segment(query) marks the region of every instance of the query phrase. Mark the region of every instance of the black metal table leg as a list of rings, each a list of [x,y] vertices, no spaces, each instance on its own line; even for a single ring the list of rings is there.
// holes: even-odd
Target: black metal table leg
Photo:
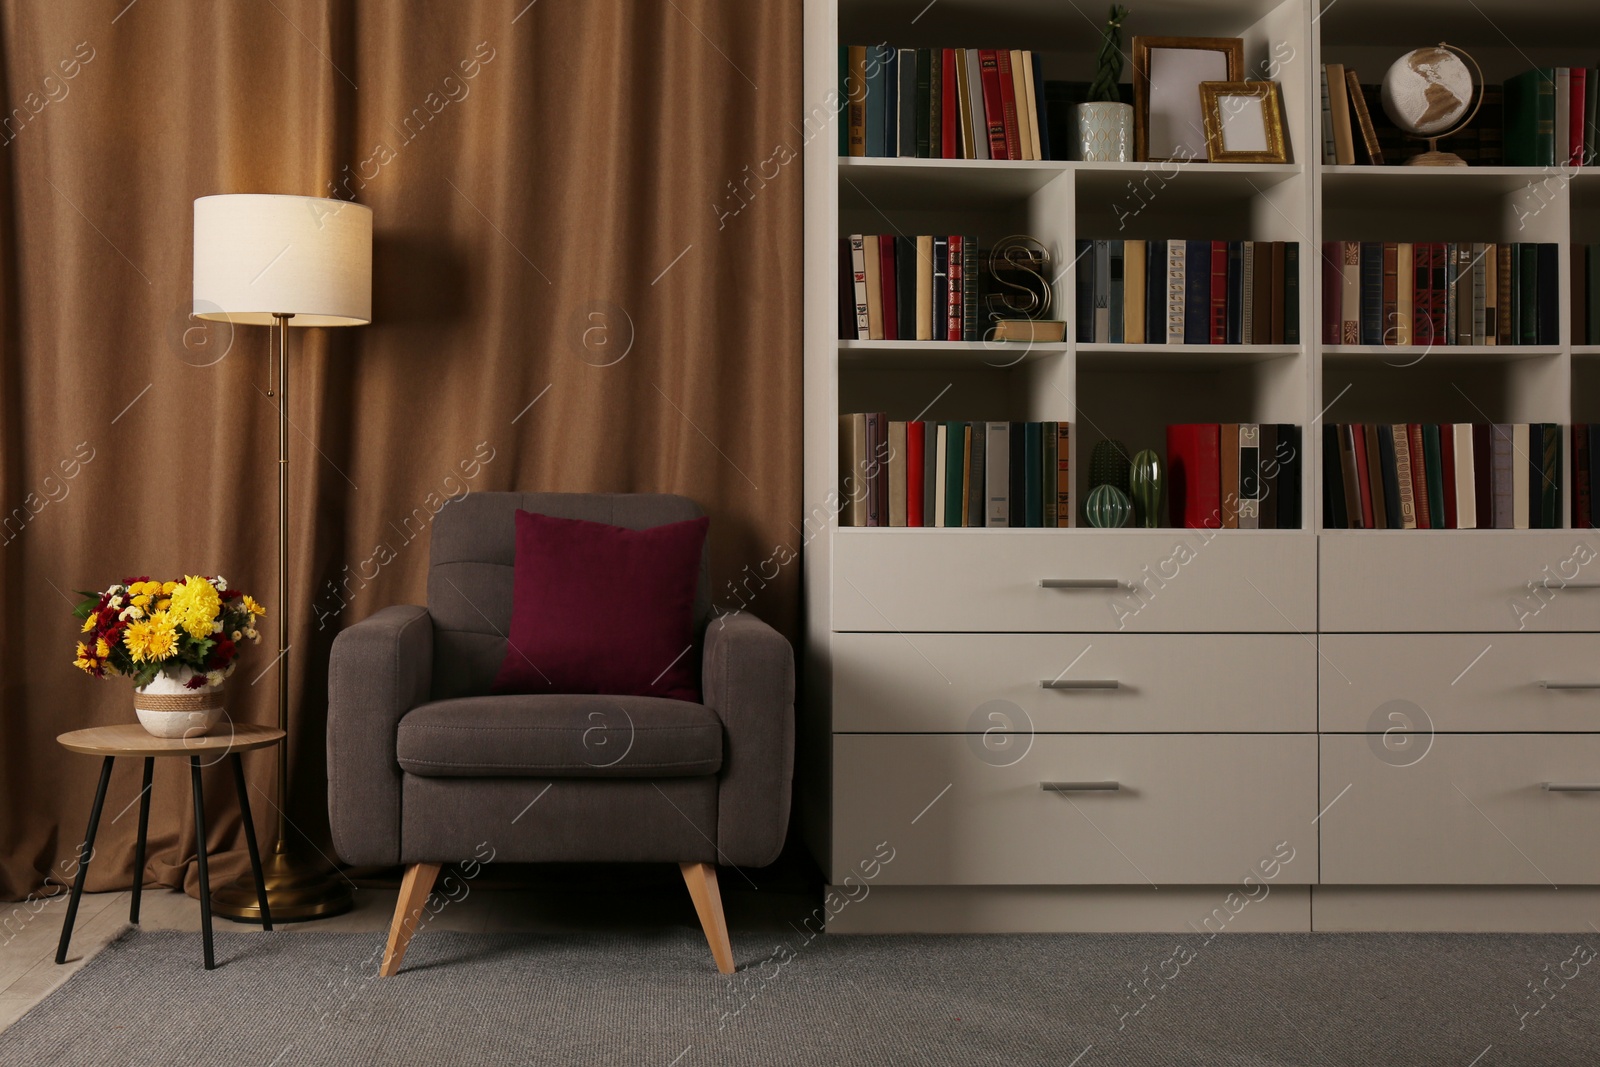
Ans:
[[[130,923],[139,924],[142,887],[145,865],[150,796],[152,785],[154,758],[147,756],[144,761],[143,776],[140,798],[140,807],[130,911]]]
[[[84,886],[115,757],[105,756],[103,766],[91,812],[85,839],[80,847],[78,868],[71,893],[56,956],[56,964],[66,963],[66,957],[80,900]]]
[[[241,754],[235,751],[231,756],[238,801],[262,918],[263,930],[272,931],[271,915],[251,812],[247,796],[247,785],[242,766]]]
[[[190,761],[197,841],[197,854],[204,957],[204,965],[207,970],[214,969],[214,960],[211,909],[206,846],[207,833],[204,808],[201,766],[198,756],[191,755]]]

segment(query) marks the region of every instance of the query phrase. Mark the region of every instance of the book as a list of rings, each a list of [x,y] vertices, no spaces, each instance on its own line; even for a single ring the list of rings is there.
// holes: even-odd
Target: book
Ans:
[[[882,281],[880,277],[881,268],[880,239],[878,235],[864,235],[866,298],[868,326],[867,338],[871,340],[884,340]]]
[[[967,158],[986,160],[991,158],[989,130],[985,107],[985,92],[983,79],[981,49],[970,48],[965,50],[966,74],[966,88],[969,117],[968,122],[971,137],[970,144],[971,153]]]
[[[1381,505],[1381,495],[1374,499],[1373,487],[1377,481],[1372,468],[1376,461],[1376,456],[1369,456],[1368,442],[1364,427],[1358,424],[1350,426],[1356,471],[1356,486],[1362,518],[1362,529],[1385,529],[1385,524],[1378,520],[1378,509]]]
[[[1111,312],[1110,308],[1111,292],[1111,240],[1095,240],[1093,244],[1094,250],[1093,281],[1093,305],[1094,311],[1092,341],[1098,344],[1109,343],[1111,336]]]
[[[1571,526],[1575,529],[1592,528],[1591,517],[1591,456],[1587,426],[1583,424],[1574,424],[1571,428],[1571,447],[1572,498]]]
[[[1570,144],[1571,68],[1558,66],[1555,70],[1553,132],[1555,163],[1565,166],[1570,154]]]
[[[839,433],[840,483],[842,492],[841,507],[838,520],[841,527],[866,527],[867,511],[865,501],[867,490],[865,475],[867,463],[866,417],[862,414],[844,414],[839,417]]]
[[[887,457],[887,430],[884,416],[880,413],[865,413],[867,459],[864,469],[866,489],[866,527],[879,527],[887,525],[888,502],[886,461]]]
[[[1449,423],[1436,427],[1439,437],[1438,451],[1439,455],[1440,490],[1442,498],[1443,513],[1433,515],[1435,528],[1456,529],[1458,520],[1456,502],[1455,445],[1454,427]]]
[[[1070,464],[1070,423],[1063,421],[1055,424],[1057,428],[1056,471],[1057,527],[1064,528],[1071,526],[1072,505],[1072,472]]]
[[[967,426],[968,450],[966,480],[966,507],[963,524],[968,527],[985,527],[986,502],[985,480],[986,470],[987,422],[971,422]]]
[[[1167,426],[1167,452],[1169,481],[1168,496],[1169,516],[1172,526],[1191,529],[1221,528],[1220,426],[1216,424],[1177,424]]]
[[[1374,428],[1377,460],[1376,472],[1380,481],[1374,492],[1381,495],[1385,520],[1382,528],[1393,529],[1413,528],[1404,525],[1404,517],[1402,513],[1399,478],[1399,459],[1391,426],[1378,424]]]
[[[1322,244],[1321,274],[1322,278],[1322,342],[1326,345],[1337,345],[1342,343],[1343,319],[1341,301],[1343,290],[1343,243],[1338,241],[1327,241]],[[1245,284],[1246,290],[1244,314],[1247,322],[1250,314],[1249,296],[1250,274],[1253,256],[1253,242],[1245,242]]]
[[[1358,440],[1362,442],[1362,449],[1364,453],[1364,441],[1351,425],[1341,425],[1339,429],[1340,460],[1348,529],[1371,529],[1370,502],[1363,503],[1364,473],[1359,465],[1356,448]]]
[[[946,48],[940,51],[941,71],[940,87],[941,91],[940,116],[940,157],[948,159],[962,158],[958,141],[958,86],[955,49]]]
[[[1348,516],[1345,509],[1343,478],[1340,460],[1339,433],[1335,424],[1324,423],[1322,431],[1323,515],[1323,526],[1328,529],[1349,529]]]
[[[929,311],[931,339],[935,341],[947,340],[948,266],[949,238],[943,235],[935,235],[932,239],[933,248],[932,287]]]
[[[908,470],[907,423],[900,421],[889,421],[888,426],[888,495],[889,501],[887,526],[904,527],[909,525],[908,516],[909,499]]]
[[[1227,344],[1228,336],[1228,241],[1211,241],[1208,260],[1209,278],[1209,306],[1210,320],[1208,341],[1212,344]]]
[[[1330,97],[1330,108],[1335,150],[1335,164],[1340,165],[1351,165],[1355,163],[1354,144],[1350,114],[1349,92],[1344,65],[1330,63],[1325,66]]]
[[[1125,339],[1125,310],[1124,303],[1126,283],[1124,269],[1124,241],[1117,240],[1109,242],[1109,284],[1110,302],[1108,318],[1108,342],[1113,343],[1123,343]]]
[[[1475,465],[1475,450],[1472,424],[1454,424],[1452,428],[1454,440],[1455,468],[1455,529],[1475,529],[1478,525],[1476,481],[1480,475]]]
[[[1417,503],[1414,488],[1413,460],[1406,424],[1396,424],[1387,428],[1390,432],[1390,442],[1389,447],[1395,461],[1395,492],[1393,498],[1399,518],[1399,527],[1403,529],[1427,528],[1419,519]]]
[[[1529,529],[1533,506],[1531,501],[1538,499],[1530,495],[1534,482],[1530,477],[1532,451],[1528,424],[1516,423],[1510,425],[1510,455],[1509,459],[1511,492],[1511,529]]]
[[[915,49],[903,48],[897,51],[896,64],[896,88],[897,92],[896,109],[896,156],[914,158],[917,154],[917,131],[916,112],[917,90],[917,58]]]
[[[1161,241],[1150,241],[1146,247],[1146,267],[1145,300],[1146,309],[1145,342],[1153,345],[1166,341],[1168,308],[1167,295],[1168,258],[1165,243]]]
[[[1030,147],[1028,158],[1035,160],[1043,160],[1047,158],[1043,153],[1043,137],[1039,115],[1039,99],[1037,94],[1035,57],[1031,51],[1023,50],[1019,55],[1023,78],[1024,90],[1024,99],[1020,109],[1025,117]]]
[[[1042,526],[1046,528],[1058,528],[1058,478],[1059,464],[1058,449],[1059,445],[1058,424],[1052,421],[1041,422],[1041,440],[1043,453],[1040,474],[1041,485],[1040,490],[1042,505]]]
[[[1244,241],[1241,252],[1242,257],[1239,300],[1240,306],[1240,322],[1239,343],[1253,343],[1255,334],[1255,280],[1259,243],[1254,241]]]
[[[1343,245],[1342,290],[1340,304],[1343,316],[1339,343],[1347,345],[1362,344],[1361,329],[1362,296],[1361,275],[1361,246],[1359,242],[1345,241]]]
[[[1260,344],[1271,343],[1273,324],[1272,302],[1275,284],[1275,272],[1279,266],[1274,259],[1274,242],[1257,241],[1255,245],[1256,251],[1256,261],[1253,273],[1255,291],[1253,295],[1253,320],[1251,343]]]
[[[1384,159],[1371,116],[1357,74],[1354,70],[1347,70],[1345,74],[1350,106],[1354,113],[1363,148],[1370,164],[1383,165]]]
[[[945,456],[943,521],[941,525],[958,528],[964,525],[965,509],[965,489],[967,474],[965,464],[969,456],[968,429],[964,422],[947,421],[942,427],[945,447],[941,453]]]
[[[943,334],[946,340],[963,341],[964,309],[964,287],[966,283],[963,256],[964,238],[958,234],[947,237],[946,301],[944,307],[945,320]]]
[[[1557,529],[1561,528],[1562,470],[1561,426],[1557,424],[1542,424],[1542,450],[1541,479],[1538,487],[1540,500],[1540,529]]]
[[[930,528],[937,526],[942,513],[938,497],[939,489],[943,481],[939,464],[942,454],[938,433],[941,424],[929,421],[918,423],[923,427],[922,504],[922,526]]]
[[[1320,94],[1320,125],[1322,141],[1322,162],[1326,165],[1337,164],[1336,145],[1333,134],[1330,91],[1327,68],[1325,64],[1321,69]]]
[[[1237,524],[1240,529],[1260,529],[1260,506],[1261,484],[1260,464],[1261,448],[1261,430],[1258,424],[1244,423],[1237,426],[1238,453],[1237,466],[1238,473],[1237,492],[1238,497],[1237,514]]]
[[[1507,79],[1503,82],[1504,105],[1504,160],[1508,166],[1550,167],[1555,165],[1555,70],[1551,68],[1537,68]]]
[[[1385,241],[1382,245],[1381,260],[1381,312],[1378,326],[1379,342],[1384,345],[1399,344],[1395,327],[1398,315],[1399,283],[1399,244]]]
[[[1186,314],[1185,302],[1187,293],[1186,272],[1187,243],[1182,240],[1167,240],[1167,271],[1165,287],[1166,295],[1166,320],[1165,339],[1167,344],[1180,344],[1184,342]]]
[[[1051,140],[1047,106],[1044,93],[1045,84],[1042,60],[1038,54],[1029,52],[1030,69],[1032,80],[1032,98],[1036,111],[1036,131],[1041,160],[1048,160],[1056,158],[1052,153],[1054,149]]]
[[[865,46],[847,46],[847,75],[846,86],[848,138],[848,154],[853,157],[864,157],[867,153],[867,103],[868,83],[866,70],[867,50]]]
[[[1283,344],[1300,345],[1300,267],[1298,242],[1286,242],[1284,247],[1283,296],[1282,302],[1283,322]]]
[[[1032,136],[1029,119],[1029,109],[1027,105],[1026,78],[1021,50],[1013,50],[1008,53],[1015,105],[1018,146],[1018,153],[1014,158],[1025,160],[1038,159],[1033,149]]]
[[[1513,481],[1513,443],[1511,426],[1502,424],[1496,424],[1491,427],[1491,449],[1490,484],[1492,496],[1493,529],[1514,529],[1513,511],[1515,504]],[[1523,506],[1524,517],[1526,504],[1524,499]]]
[[[1038,528],[1043,526],[1043,461],[1042,424],[1038,422],[1027,422],[1024,427],[1024,515],[1027,528]]]
[[[925,509],[924,496],[927,480],[925,475],[926,423],[918,420],[906,423],[906,525],[910,527],[924,527]]]
[[[882,330],[883,340],[898,340],[898,312],[896,300],[897,286],[896,239],[887,235],[880,235],[878,239],[880,262],[879,272]]]
[[[1383,344],[1384,314],[1384,245],[1379,242],[1362,242],[1359,247],[1359,335],[1361,344],[1377,346]]]
[[[1378,428],[1376,424],[1363,424],[1362,429],[1365,439],[1365,456],[1373,517],[1371,529],[1386,529],[1393,528],[1390,522],[1383,482],[1384,472],[1381,462]]]
[[[855,296],[850,238],[840,238],[839,245],[840,264],[839,271],[839,336],[841,340],[857,340],[855,305]]]
[[[933,340],[934,299],[934,238],[930,235],[918,235],[916,239],[916,269],[917,273],[915,299],[916,331],[915,340]]]
[[[917,315],[916,298],[919,257],[916,237],[894,236],[896,286],[897,290],[897,337],[902,340],[912,340],[917,338]]]
[[[1396,245],[1396,297],[1392,320],[1385,335],[1393,338],[1392,344],[1403,346],[1412,344],[1415,309],[1414,297],[1416,281],[1416,270],[1413,244],[1405,242]]]
[[[1243,268],[1245,241],[1229,241],[1227,245],[1227,273],[1225,283],[1226,324],[1224,334],[1224,344],[1242,344],[1244,315]]]
[[[1482,300],[1483,324],[1483,339],[1480,343],[1487,345],[1497,345],[1498,332],[1498,245],[1491,243],[1484,246],[1481,261],[1483,273]]]
[[[1554,243],[1540,243],[1535,246],[1537,262],[1535,284],[1536,322],[1535,330],[1536,344],[1551,345],[1559,343],[1559,307],[1560,291],[1559,246]]]
[[[881,48],[875,46],[869,50],[869,61],[866,65],[867,85],[864,120],[865,155],[871,157],[882,157],[889,154],[886,136],[888,129],[885,102],[887,98],[887,70]]]
[[[1515,319],[1513,303],[1513,293],[1514,273],[1512,267],[1512,245],[1507,243],[1496,245],[1497,317],[1497,345],[1509,345],[1514,343]]]
[[[979,252],[977,236],[966,235],[962,237],[961,248],[963,284],[962,293],[963,307],[961,340],[976,341],[983,339],[983,331],[980,319],[980,295],[981,277],[979,269]]]
[[[1075,338],[1080,343],[1093,343],[1095,339],[1095,242],[1079,238],[1074,245],[1076,253],[1069,269],[1074,277],[1075,309]]]
[[[1024,528],[1027,524],[1027,422],[1010,422],[1009,427],[1009,461],[1008,524],[1013,527]]]
[[[1260,449],[1260,470],[1258,504],[1258,529],[1277,529],[1277,512],[1280,495],[1280,485],[1279,480],[1284,457],[1279,454],[1280,428],[1278,424],[1264,423],[1259,425]]]
[[[988,527],[1009,527],[1010,451],[1009,447],[1010,423],[990,421],[986,424],[985,441],[985,492],[987,501],[984,525]]]
[[[1279,461],[1278,487],[1279,497],[1276,518],[1276,529],[1301,529],[1302,523],[1303,479],[1302,427],[1295,424],[1276,424],[1277,454]]]
[[[985,120],[989,146],[989,158],[999,160],[1012,158],[1009,154],[999,66],[999,53],[993,49],[980,49],[979,53],[980,61],[980,81],[983,99]]]
[[[1442,528],[1444,511],[1441,446],[1439,425],[1430,423],[1421,425],[1423,447],[1424,477],[1428,502],[1431,528]]]
[[[1017,105],[1010,50],[996,50],[997,76],[1001,106],[1002,123],[1004,138],[1004,155],[997,157],[1012,160],[1023,160],[1020,144]]]
[[[859,339],[870,339],[870,311],[868,300],[864,235],[856,234],[849,237],[856,309],[856,334]]]
[[[1211,241],[1187,241],[1185,255],[1185,283],[1183,333],[1182,342],[1189,344],[1206,344],[1209,340],[1210,274],[1209,270]]]
[[[1123,241],[1123,310],[1124,314],[1123,331],[1123,340],[1130,344],[1145,343],[1146,306],[1145,308],[1147,268],[1145,240],[1130,240]]]
[[[1413,423],[1405,426],[1408,451],[1411,458],[1410,469],[1413,483],[1412,487],[1417,527],[1421,529],[1434,529],[1434,506],[1428,487],[1428,475],[1422,425]]]
[[[941,158],[943,153],[942,145],[943,76],[944,72],[943,59],[943,49],[933,48],[930,51],[930,65],[928,95],[925,99],[919,100],[919,106],[927,111],[928,141],[928,158]]]
[[[1239,423],[1222,423],[1219,428],[1220,484],[1221,494],[1221,529],[1235,529],[1239,528],[1240,477]]]
[[[1566,159],[1569,166],[1578,167],[1585,165],[1585,137],[1588,70],[1582,67],[1569,68],[1568,149]]]

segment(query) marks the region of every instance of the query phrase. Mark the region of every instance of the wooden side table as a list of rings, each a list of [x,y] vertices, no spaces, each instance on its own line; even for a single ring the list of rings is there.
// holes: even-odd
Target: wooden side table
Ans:
[[[282,729],[251,724],[220,723],[213,734],[193,738],[171,739],[155,737],[137,723],[77,730],[59,735],[57,741],[71,751],[103,757],[103,764],[56,955],[57,965],[65,962],[114,762],[117,757],[145,757],[129,922],[138,924],[154,761],[155,757],[188,756],[190,765],[197,837],[197,851],[205,969],[214,969],[213,943],[206,844],[206,824],[201,774],[202,756],[227,757],[231,763],[264,929],[272,930],[271,919],[240,753],[277,744],[285,735]]]

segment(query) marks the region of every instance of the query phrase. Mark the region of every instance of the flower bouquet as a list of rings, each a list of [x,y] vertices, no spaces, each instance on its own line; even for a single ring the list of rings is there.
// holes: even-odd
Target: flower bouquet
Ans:
[[[85,598],[73,612],[84,623],[73,664],[94,677],[127,676],[135,682],[135,710],[148,732],[163,737],[183,737],[207,732],[221,715],[223,682],[235,671],[243,640],[260,641],[255,621],[266,612],[252,597],[230,589],[222,577],[189,576],[177,581],[160,582],[147,578],[129,578],[99,593],[79,592]]]

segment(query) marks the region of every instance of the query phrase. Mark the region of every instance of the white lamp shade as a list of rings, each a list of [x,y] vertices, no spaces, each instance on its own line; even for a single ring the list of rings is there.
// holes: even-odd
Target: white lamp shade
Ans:
[[[371,322],[372,209],[347,201],[289,195],[229,194],[202,197],[194,200],[193,314],[200,318],[270,326],[277,314],[291,314],[291,326],[355,326]]]

